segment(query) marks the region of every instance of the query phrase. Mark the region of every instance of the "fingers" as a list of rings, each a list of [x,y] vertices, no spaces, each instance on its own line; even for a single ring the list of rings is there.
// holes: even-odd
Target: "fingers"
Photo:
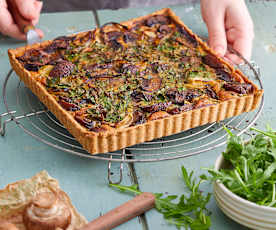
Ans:
[[[0,6],[0,32],[11,37],[16,38],[20,40],[26,40],[26,35],[23,33],[21,31],[14,21],[12,16],[8,9],[7,5],[5,1],[0,1],[0,3],[5,3]],[[24,18],[28,19],[34,25],[38,22],[40,13],[42,6],[42,2],[34,0],[15,0],[18,5],[18,9]],[[41,30],[37,29],[36,30],[41,38],[45,35],[43,33]]]
[[[241,64],[245,62],[235,54],[228,52],[227,52],[224,57],[224,59],[230,63],[231,64]]]
[[[44,34],[42,30],[36,28],[35,30],[38,34],[40,38],[43,38],[44,36]]]
[[[232,5],[229,9],[227,9],[226,17],[226,21],[227,39],[234,49],[238,51],[242,56],[248,60],[250,59],[251,55],[252,47],[254,36],[254,27],[249,13],[243,1],[241,1],[239,6]],[[239,58],[235,55],[231,55],[232,60],[236,63],[242,59]]]
[[[224,26],[224,19],[222,15],[219,16],[215,19],[217,20],[211,20],[206,22],[208,30],[209,36],[209,44],[210,46],[218,55],[223,56],[224,56],[227,49],[227,43],[225,31]]]
[[[254,36],[248,32],[247,33],[246,28],[241,29],[243,30],[233,29],[227,31],[227,35],[229,43],[231,44],[233,48],[241,54],[245,59],[249,60],[251,56],[252,47],[253,41]]]
[[[203,19],[207,25],[209,36],[209,43],[212,48],[221,56],[225,56],[225,58],[237,64],[244,62],[236,55],[232,53],[227,52],[227,44],[230,45],[244,57],[247,59],[250,59],[251,55],[252,46],[254,35],[253,23],[250,16],[245,3],[244,0],[232,1],[234,0],[201,0],[201,8]]]
[[[33,25],[36,25],[37,24],[39,20],[40,14],[41,11],[43,6],[43,2],[41,1],[35,1],[35,7],[39,13],[37,18],[32,21]]]
[[[217,1],[210,0],[208,1],[202,1],[201,7],[203,18],[207,26],[209,37],[209,44],[212,49],[220,56],[224,56],[226,52],[227,48],[227,41],[226,37],[224,21],[225,19],[225,7],[221,7],[217,8],[216,3]]]
[[[15,24],[11,15],[6,6],[4,7],[0,7],[0,32],[4,34],[21,40],[26,40],[26,35],[20,31],[20,30],[16,24]]]
[[[25,19],[29,20],[35,24],[37,23],[39,18],[43,3],[41,1],[31,0],[25,1],[27,0],[14,0],[16,3],[17,7],[20,12],[20,13]]]

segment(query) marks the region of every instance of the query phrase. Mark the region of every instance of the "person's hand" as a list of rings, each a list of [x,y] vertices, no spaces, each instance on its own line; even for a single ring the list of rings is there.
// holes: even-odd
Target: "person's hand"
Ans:
[[[252,44],[254,36],[253,22],[252,21],[244,0],[201,0],[201,7],[202,17],[206,24],[208,29],[209,37],[209,43],[210,47],[214,49],[218,55],[235,63],[235,64],[239,64],[243,61],[235,55],[227,52],[227,44],[231,45],[232,47],[240,53],[248,60],[250,59],[251,55]]]
[[[12,13],[9,10],[9,8],[6,0],[0,0],[0,31],[2,34],[10,36],[17,39],[24,40],[26,39],[26,35],[22,32],[16,23],[13,19]],[[31,26],[32,25],[36,25],[38,22],[43,3],[41,1],[33,0],[11,0],[14,1],[20,14],[25,20],[30,21]],[[37,29],[37,31],[41,37],[43,37],[43,33],[42,31]]]

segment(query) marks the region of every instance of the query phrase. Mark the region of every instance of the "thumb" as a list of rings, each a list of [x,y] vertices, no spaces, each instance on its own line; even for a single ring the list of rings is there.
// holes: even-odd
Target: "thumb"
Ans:
[[[212,49],[220,56],[224,56],[227,50],[227,42],[225,29],[224,20],[224,11],[222,14],[221,12],[215,16],[212,17],[211,14],[205,21],[208,29],[209,37],[209,44]]]

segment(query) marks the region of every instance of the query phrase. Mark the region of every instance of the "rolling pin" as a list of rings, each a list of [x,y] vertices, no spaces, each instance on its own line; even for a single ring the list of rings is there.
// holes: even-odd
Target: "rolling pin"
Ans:
[[[146,192],[144,192],[131,200],[112,210],[90,222],[86,225],[79,229],[80,230],[109,230],[145,212],[151,209],[155,206],[155,198],[154,194]]]

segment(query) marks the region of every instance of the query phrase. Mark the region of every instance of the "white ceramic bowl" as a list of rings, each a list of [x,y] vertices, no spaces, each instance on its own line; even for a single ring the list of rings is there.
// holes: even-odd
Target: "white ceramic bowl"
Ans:
[[[238,196],[233,193],[221,183],[218,181],[214,183],[214,193],[215,199],[217,203],[220,208],[227,216],[240,224],[255,230],[276,230],[276,208],[258,205],[252,202],[246,200]],[[227,167],[224,160],[222,153],[217,159],[215,163],[215,169],[218,170],[221,168]]]

